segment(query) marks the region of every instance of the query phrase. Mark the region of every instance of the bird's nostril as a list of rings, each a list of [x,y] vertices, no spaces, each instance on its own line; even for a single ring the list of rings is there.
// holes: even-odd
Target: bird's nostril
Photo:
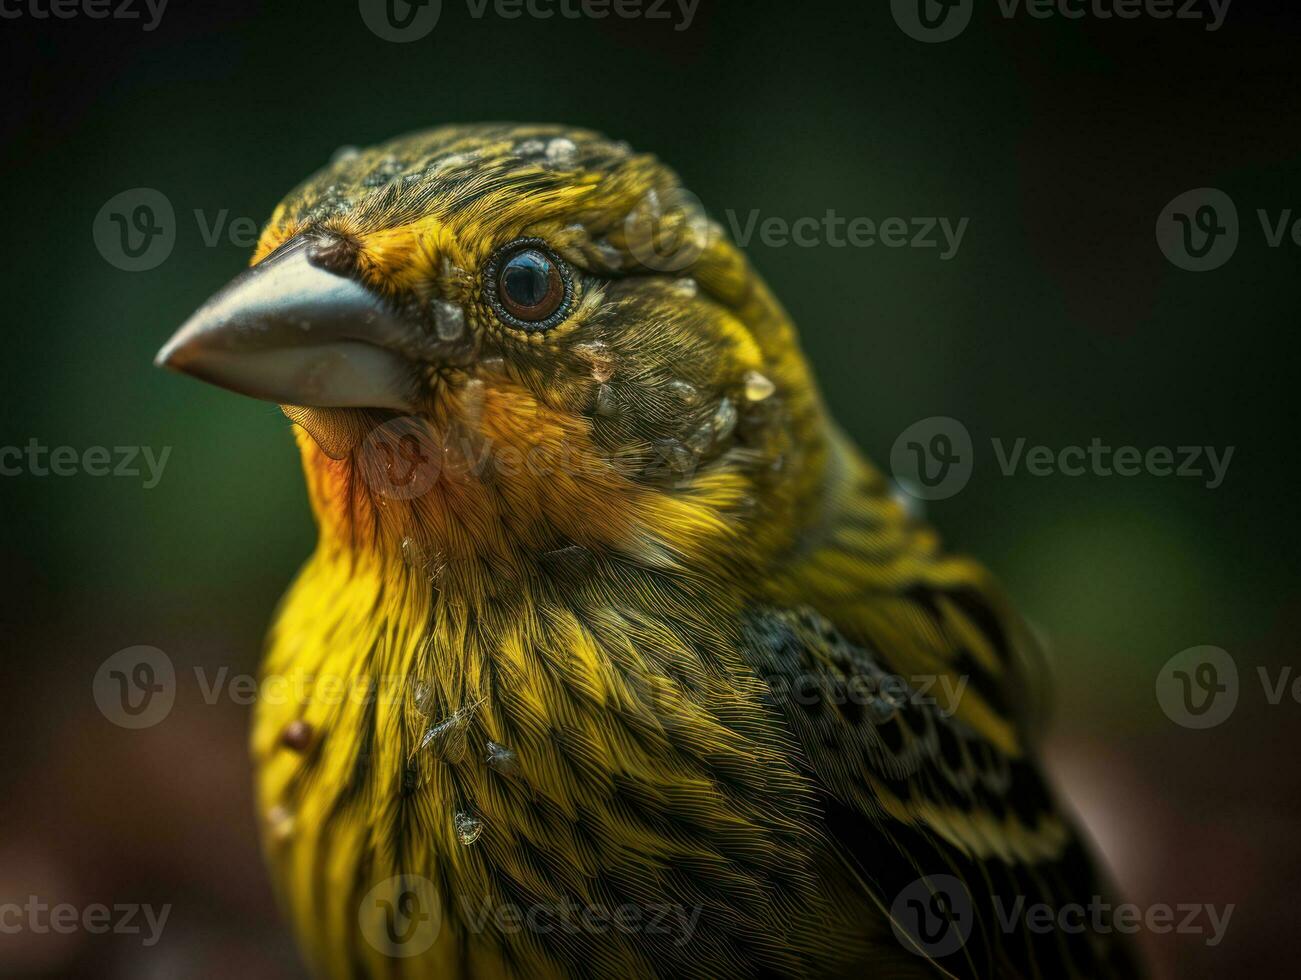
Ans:
[[[345,274],[354,270],[356,265],[357,244],[346,237],[331,233],[321,233],[312,237],[307,247],[307,258],[312,265],[337,274]]]

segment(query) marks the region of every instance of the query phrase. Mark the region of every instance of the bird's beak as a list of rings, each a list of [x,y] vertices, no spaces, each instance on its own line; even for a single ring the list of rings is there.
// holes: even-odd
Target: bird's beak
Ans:
[[[349,276],[330,271],[320,257],[328,253],[318,241],[300,235],[254,266],[246,270],[201,306],[160,350],[154,362],[236,392],[277,403],[320,408],[367,407],[412,412],[418,362],[412,355],[421,345],[420,328],[393,309],[376,293]]]

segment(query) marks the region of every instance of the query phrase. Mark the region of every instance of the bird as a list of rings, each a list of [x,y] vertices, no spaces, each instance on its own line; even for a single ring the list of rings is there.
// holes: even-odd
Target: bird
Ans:
[[[1112,890],[1092,846],[1049,782],[1039,752],[1049,696],[1041,646],[993,576],[976,560],[946,551],[935,531],[833,421],[789,315],[704,205],[653,155],[586,129],[547,124],[447,125],[336,154],[273,209],[247,268],[194,312],[157,355],[157,364],[282,407],[299,452],[319,539],[270,626],[250,737],[262,847],[277,894],[310,970],[326,977],[1130,977],[1141,967],[1116,929],[1078,927],[1071,915]]]

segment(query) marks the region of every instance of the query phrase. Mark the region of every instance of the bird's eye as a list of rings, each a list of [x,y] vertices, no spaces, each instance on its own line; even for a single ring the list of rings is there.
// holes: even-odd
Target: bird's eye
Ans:
[[[498,317],[511,326],[531,332],[547,330],[562,321],[567,314],[572,296],[572,279],[566,264],[539,239],[522,239],[506,246],[497,252],[490,262],[485,279],[485,292]]]

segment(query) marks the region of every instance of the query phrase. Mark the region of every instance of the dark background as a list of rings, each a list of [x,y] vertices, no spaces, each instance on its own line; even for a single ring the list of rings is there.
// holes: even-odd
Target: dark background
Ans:
[[[297,956],[277,917],[258,855],[245,742],[249,709],[224,696],[207,705],[192,671],[253,673],[272,608],[314,540],[288,424],[277,409],[153,370],[150,358],[183,317],[246,262],[250,248],[225,240],[208,247],[192,212],[263,221],[282,194],[344,144],[364,144],[445,121],[560,121],[601,129],[669,160],[715,216],[933,216],[971,219],[960,253],[945,263],[932,250],[749,245],[747,253],[794,316],[838,420],[879,463],[912,421],[942,414],[962,420],[976,441],[976,470],[964,491],[927,509],[950,543],[994,567],[1051,646],[1057,679],[1049,762],[1107,854],[1125,896],[1140,904],[1235,903],[1219,947],[1196,935],[1142,935],[1157,977],[1242,976],[1290,971],[1301,951],[1297,928],[1300,703],[1268,704],[1255,671],[1296,663],[1301,591],[1296,573],[1295,330],[1299,246],[1267,247],[1254,211],[1301,210],[1297,21],[1284,4],[1235,2],[1218,33],[1195,21],[1003,18],[985,2],[961,38],[929,46],[904,36],[885,3],[830,6],[701,1],[689,30],[665,21],[473,18],[453,0],[428,38],[400,46],[373,35],[354,4],[170,3],[155,31],[125,20],[5,18],[3,84],[3,445],[173,447],[162,478],[4,476],[3,774],[0,778],[0,901],[172,903],[162,942],[146,950],[135,936],[0,934],[0,971],[14,975],[296,976]],[[1222,487],[1185,477],[1002,476],[988,446],[1024,436],[1030,444],[1237,447]],[[1227,266],[1199,275],[1175,269],[1156,246],[1155,218],[1176,194],[1206,185],[1227,191],[1242,215],[1242,244]],[[91,681],[109,654],[139,643],[164,649],[179,672],[177,704],[164,723],[139,732],[115,727],[95,708]],[[1243,679],[1238,710],[1213,730],[1189,731],[1163,715],[1153,690],[1160,667],[1178,651],[1205,643],[1229,650]],[[101,257],[90,232],[97,212],[116,193],[139,186],[159,189],[175,207],[178,237],[169,259],[150,271],[125,273]]]

